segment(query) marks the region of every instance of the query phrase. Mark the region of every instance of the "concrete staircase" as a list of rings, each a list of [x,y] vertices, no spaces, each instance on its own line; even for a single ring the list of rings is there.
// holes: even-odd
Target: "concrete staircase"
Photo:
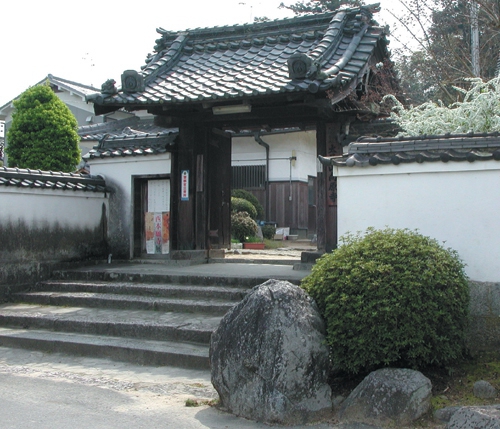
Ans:
[[[187,273],[180,275],[169,275],[167,269],[164,274],[144,266],[140,272],[130,269],[125,273],[111,269],[99,270],[79,270],[58,272],[52,280],[40,282],[28,291],[14,294],[11,302],[0,305],[0,345],[4,346],[91,356],[158,366],[164,365],[203,369],[209,369],[208,347],[211,334],[217,327],[223,315],[246,295],[249,287],[259,284],[261,279],[198,276]]]

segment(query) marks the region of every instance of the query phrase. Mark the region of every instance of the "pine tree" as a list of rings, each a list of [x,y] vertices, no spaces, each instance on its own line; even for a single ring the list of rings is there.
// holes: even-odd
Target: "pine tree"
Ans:
[[[54,93],[48,84],[31,87],[25,91],[18,100],[13,101],[15,109],[11,126],[8,131],[6,152],[8,157],[8,167],[15,167],[67,172],[74,171],[80,160],[79,137],[77,132],[78,124],[76,119],[69,109]]]

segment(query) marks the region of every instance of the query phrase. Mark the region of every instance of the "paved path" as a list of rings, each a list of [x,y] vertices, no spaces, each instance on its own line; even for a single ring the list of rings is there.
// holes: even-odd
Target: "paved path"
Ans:
[[[215,399],[217,395],[210,382],[210,373],[206,371],[187,370],[175,368],[138,366],[101,359],[74,357],[0,347],[0,414],[2,418],[1,429],[86,429],[90,427],[102,429],[154,429],[158,428],[193,429],[209,428],[214,429],[266,429],[268,426],[232,416],[207,405],[196,407],[185,407],[186,399],[201,401]],[[332,427],[325,423],[306,427],[317,429]]]

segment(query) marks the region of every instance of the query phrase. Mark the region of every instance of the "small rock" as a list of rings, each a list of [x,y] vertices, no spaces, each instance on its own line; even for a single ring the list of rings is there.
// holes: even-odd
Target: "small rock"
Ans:
[[[475,382],[473,388],[473,393],[475,397],[483,399],[490,399],[495,398],[497,394],[496,390],[489,382],[482,380]]]
[[[341,404],[342,404],[345,399],[346,398],[341,395],[339,395],[334,398],[333,399],[332,404],[333,402],[333,408],[335,409],[339,408]]]
[[[342,405],[339,415],[342,422],[360,422],[375,425],[405,425],[421,417],[429,410],[432,386],[430,380],[418,371],[407,369],[397,369],[385,368],[370,373],[352,392]]]
[[[453,414],[461,408],[462,407],[456,406],[449,406],[451,407],[447,407],[440,409],[436,410],[434,413],[434,418],[442,422],[449,422]]]

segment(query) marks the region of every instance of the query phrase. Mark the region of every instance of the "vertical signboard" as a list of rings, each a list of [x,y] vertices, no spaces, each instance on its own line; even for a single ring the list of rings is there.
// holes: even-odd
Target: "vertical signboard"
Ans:
[[[146,250],[148,254],[165,254],[169,253],[169,229],[170,207],[170,180],[148,180],[148,192],[147,211],[145,215]]]
[[[189,170],[182,170],[181,173],[181,201],[189,201]]]

